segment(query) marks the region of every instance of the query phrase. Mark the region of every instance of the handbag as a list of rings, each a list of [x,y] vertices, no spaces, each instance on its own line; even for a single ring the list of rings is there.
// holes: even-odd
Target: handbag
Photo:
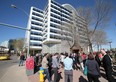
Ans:
[[[88,70],[87,66],[85,66],[84,71],[84,75],[87,76]],[[86,65],[88,60],[86,60],[85,65]]]
[[[84,75],[87,76],[88,71],[87,66],[85,66],[84,71]]]

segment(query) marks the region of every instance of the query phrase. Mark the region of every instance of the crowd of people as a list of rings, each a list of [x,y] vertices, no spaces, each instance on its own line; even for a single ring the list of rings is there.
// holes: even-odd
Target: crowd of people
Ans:
[[[85,65],[87,68],[87,77],[89,82],[100,82],[99,79],[100,75],[101,77],[100,70],[101,65],[104,68],[108,82],[113,82],[112,71],[112,58],[110,56],[110,52],[105,52],[105,50],[101,50],[100,52],[94,53],[85,54],[84,52],[81,52],[69,54],[65,52],[66,53],[59,53],[61,54],[57,53],[53,54],[45,53],[44,55],[40,54],[37,53],[34,57],[34,61],[35,67],[38,71],[40,67],[43,67],[44,71],[44,73],[45,73],[48,80],[48,82],[52,82],[52,76],[54,73],[54,77],[53,82],[59,82],[59,81],[61,77],[62,69],[64,69],[64,75],[65,81],[63,82],[68,82],[68,78],[70,81],[71,82],[73,82],[73,70],[79,70],[83,72],[84,72]]]

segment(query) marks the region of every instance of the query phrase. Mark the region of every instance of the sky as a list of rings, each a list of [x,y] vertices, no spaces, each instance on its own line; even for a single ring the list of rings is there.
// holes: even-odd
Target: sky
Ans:
[[[14,25],[19,26],[23,28],[26,28],[27,26],[28,19],[28,15],[27,15],[23,12],[20,10],[19,9],[21,9],[28,13],[29,15],[30,11],[31,6],[32,6],[36,7],[40,9],[44,9],[45,5],[46,7],[47,1],[48,0],[0,0],[0,23],[4,23]],[[25,37],[25,32],[27,31],[13,28],[0,25],[0,43],[2,42],[10,39],[23,38]],[[115,26],[116,20],[116,0],[106,0],[110,2],[111,2],[113,7],[111,15],[111,17],[108,27],[108,29],[106,29],[107,34],[108,38],[108,40],[112,41],[112,48],[116,48],[116,24]],[[95,0],[54,0],[61,4],[65,4],[66,3],[70,4],[75,8],[77,8],[81,6],[84,7],[93,7],[95,4]],[[11,7],[11,3],[12,4],[16,5],[18,9],[15,9]],[[109,48],[109,47],[108,43],[107,45],[104,45],[103,48]]]

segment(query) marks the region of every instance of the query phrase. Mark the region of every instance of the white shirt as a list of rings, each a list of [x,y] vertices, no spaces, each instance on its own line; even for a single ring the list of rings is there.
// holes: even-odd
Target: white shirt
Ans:
[[[64,59],[64,69],[67,70],[72,70],[73,68],[72,69],[73,64],[73,60],[71,58],[67,57]]]

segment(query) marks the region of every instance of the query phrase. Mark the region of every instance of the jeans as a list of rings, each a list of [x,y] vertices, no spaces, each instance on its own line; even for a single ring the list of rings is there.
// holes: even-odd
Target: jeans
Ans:
[[[49,82],[51,81],[48,69],[49,68],[45,69],[44,70],[44,71],[46,75]]]
[[[22,65],[23,67],[23,64],[24,60],[20,60],[19,65],[19,66]]]
[[[59,82],[59,79],[58,68],[53,68],[54,74],[54,82]]]
[[[71,82],[73,82],[73,70],[65,70],[64,73],[65,77],[65,81],[63,82],[68,82],[68,78],[70,81]]]

